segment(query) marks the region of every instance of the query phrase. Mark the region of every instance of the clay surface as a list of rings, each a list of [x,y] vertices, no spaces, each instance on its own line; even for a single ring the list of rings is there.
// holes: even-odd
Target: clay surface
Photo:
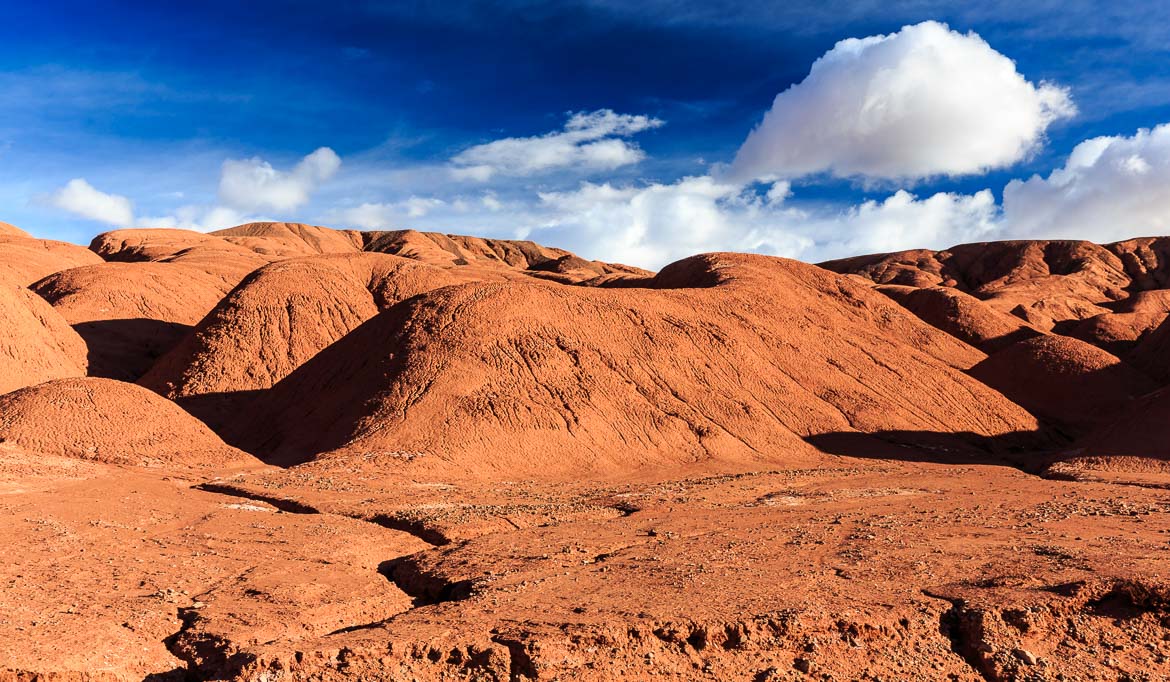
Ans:
[[[1000,242],[856,257],[820,265],[748,254],[701,253],[652,273],[529,242],[410,231],[359,232],[288,223],[253,223],[210,234],[164,229],[120,230],[96,236],[89,248],[44,241],[0,222],[0,544],[0,680],[865,680],[1170,680],[1170,361],[1170,240],[1152,237],[1105,245],[1067,241]]]

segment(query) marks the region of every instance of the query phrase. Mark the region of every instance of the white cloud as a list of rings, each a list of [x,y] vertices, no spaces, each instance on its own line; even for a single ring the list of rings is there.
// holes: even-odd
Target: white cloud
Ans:
[[[132,202],[126,197],[97,190],[85,180],[78,177],[47,197],[50,204],[66,211],[119,228],[174,228],[195,230],[205,232],[259,220],[228,207],[184,205],[176,209],[169,215],[158,216],[136,217]],[[171,193],[170,197],[182,197],[182,193]]]
[[[126,227],[134,224],[134,214],[132,202],[126,197],[114,194],[109,194],[96,189],[84,179],[77,178],[69,181],[66,185],[49,196],[49,203],[56,207],[89,219],[105,223],[117,227]]]
[[[802,237],[771,228],[772,223],[783,216],[784,212],[743,191],[740,185],[723,183],[708,176],[684,178],[672,184],[652,183],[642,187],[616,187],[610,184],[583,183],[576,191],[540,193],[543,209],[549,214],[539,229],[553,234],[539,238],[594,257],[601,257],[643,267],[658,267],[679,258],[710,250],[762,251],[795,256],[811,245]]]
[[[274,168],[267,162],[257,157],[242,160],[230,159],[223,163],[219,188],[219,197],[223,203],[238,210],[251,211],[260,210],[291,211],[307,203],[312,193],[318,186],[332,177],[340,167],[342,161],[333,150],[327,147],[322,147],[306,156],[290,172],[280,171]]]
[[[620,188],[607,184],[582,183],[576,191],[540,194],[541,208],[547,213],[530,236],[593,257],[653,268],[696,253],[723,250],[755,252],[816,261],[860,253],[921,247],[942,248],[962,241],[991,238],[999,229],[997,206],[989,190],[970,195],[939,193],[922,200],[902,190],[881,201],[869,201],[847,208],[799,209],[786,204],[791,190],[787,183],[775,183],[762,195],[740,185],[703,176],[684,178],[675,183]]]
[[[984,190],[968,195],[940,192],[921,200],[903,189],[879,202],[871,200],[834,215],[813,218],[803,231],[821,235],[815,246],[808,255],[816,261],[862,254],[887,252],[916,248],[940,249],[962,243],[1001,238],[1002,227],[998,207],[991,192]]]
[[[494,208],[493,202],[449,201],[450,210],[427,218],[453,232],[480,225],[491,234],[523,237],[566,248],[585,256],[654,268],[695,253],[717,250],[750,251],[817,261],[860,254],[919,248],[945,248],[959,243],[1014,238],[1078,238],[1102,242],[1170,232],[1170,128],[1169,124],[1125,136],[1093,138],[1076,146],[1062,166],[1047,176],[1009,182],[1000,207],[989,189],[969,194],[942,192],[920,197],[901,189],[880,200],[869,200],[851,205],[817,205],[799,201],[788,181],[746,185],[717,176],[686,177],[671,183],[654,182],[630,185],[584,182],[571,190],[542,192],[534,199],[515,196]]]
[[[457,179],[483,182],[495,175],[526,176],[557,169],[574,168],[589,170],[611,170],[641,161],[646,156],[636,144],[620,139],[663,125],[661,120],[641,115],[618,114],[607,108],[588,113],[582,112],[571,115],[563,130],[533,137],[499,139],[464,150],[451,159],[451,175]]]
[[[170,215],[155,217],[140,217],[135,222],[136,227],[149,228],[166,228],[183,229],[206,232],[232,227],[246,223],[260,221],[261,218],[252,217],[230,208],[221,206],[202,206],[189,205],[179,207]]]
[[[1102,242],[1170,233],[1170,125],[1162,125],[1150,130],[1142,129],[1130,137],[1098,137],[1082,142],[1074,148],[1063,167],[1055,170],[1046,179],[1036,175],[1028,180],[1012,180],[1004,190],[1004,212],[1008,230],[1017,238],[1079,238]]]
[[[494,192],[485,192],[481,198],[481,202],[484,207],[491,211],[500,211],[503,207],[503,205]]]
[[[431,197],[412,196],[404,200],[387,203],[365,203],[355,207],[334,211],[331,215],[333,219],[344,225],[368,230],[400,228],[411,219],[424,217],[434,210],[447,205],[443,200]]]
[[[342,160],[330,149],[323,147],[304,157],[290,172],[278,171],[262,159],[238,160],[227,159],[223,164],[219,187],[221,205],[181,205],[175,209],[164,208],[155,215],[137,217],[132,202],[127,197],[101,192],[81,178],[73,180],[47,197],[47,202],[58,208],[117,227],[154,227],[188,229],[207,232],[267,218],[258,217],[257,210],[289,211],[303,205],[318,186],[336,174]],[[434,200],[412,199],[404,205],[411,216],[424,215]],[[172,191],[155,195],[169,200],[184,199],[185,193]]]
[[[843,40],[814,63],[806,80],[777,95],[769,112],[743,143],[730,170],[730,176],[742,181],[765,176],[796,177],[824,172],[841,177],[863,176],[880,179],[909,179],[943,175],[965,175],[1008,166],[1028,156],[1042,142],[1044,132],[1053,121],[1076,113],[1066,89],[1045,83],[1034,85],[1016,71],[1014,62],[997,52],[975,33],[961,34],[930,20],[888,35]]]

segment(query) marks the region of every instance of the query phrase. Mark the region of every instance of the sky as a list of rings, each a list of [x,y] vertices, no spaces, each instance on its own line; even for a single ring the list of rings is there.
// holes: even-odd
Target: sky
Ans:
[[[1103,242],[1170,232],[1170,125],[1170,5],[1158,2],[963,2],[745,2],[718,0],[431,2],[24,2],[0,1],[0,218],[44,238],[86,243],[98,232],[124,227],[172,227],[208,231],[255,220],[284,220],[355,229],[416,229],[533,240],[595,258],[654,268],[703,250],[749,251],[816,261],[858,254],[1010,238],[1075,238]]]

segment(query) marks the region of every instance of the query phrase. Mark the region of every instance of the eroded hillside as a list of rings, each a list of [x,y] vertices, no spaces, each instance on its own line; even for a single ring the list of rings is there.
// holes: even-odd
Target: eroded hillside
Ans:
[[[651,273],[534,244],[412,231],[365,233],[286,223],[257,223],[209,234],[172,230],[121,230],[96,236],[89,249],[42,240],[0,223],[0,304],[9,323],[0,340],[0,540],[14,550],[0,569],[0,679],[436,679],[955,680],[1156,680],[1170,677],[1169,453],[1163,436],[1170,372],[1159,349],[1170,336],[1170,242],[1154,237],[1101,246],[1083,242],[1006,242],[861,257],[817,266],[745,254],[700,254]]]

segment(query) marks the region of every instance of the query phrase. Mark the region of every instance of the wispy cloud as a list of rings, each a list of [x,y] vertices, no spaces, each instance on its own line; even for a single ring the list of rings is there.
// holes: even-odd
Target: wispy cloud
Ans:
[[[464,150],[451,159],[452,174],[455,178],[485,182],[496,175],[527,176],[556,169],[611,170],[641,161],[646,155],[637,145],[622,138],[664,125],[662,120],[643,115],[618,114],[608,108],[596,111],[572,114],[562,130],[539,136],[502,138]]]

